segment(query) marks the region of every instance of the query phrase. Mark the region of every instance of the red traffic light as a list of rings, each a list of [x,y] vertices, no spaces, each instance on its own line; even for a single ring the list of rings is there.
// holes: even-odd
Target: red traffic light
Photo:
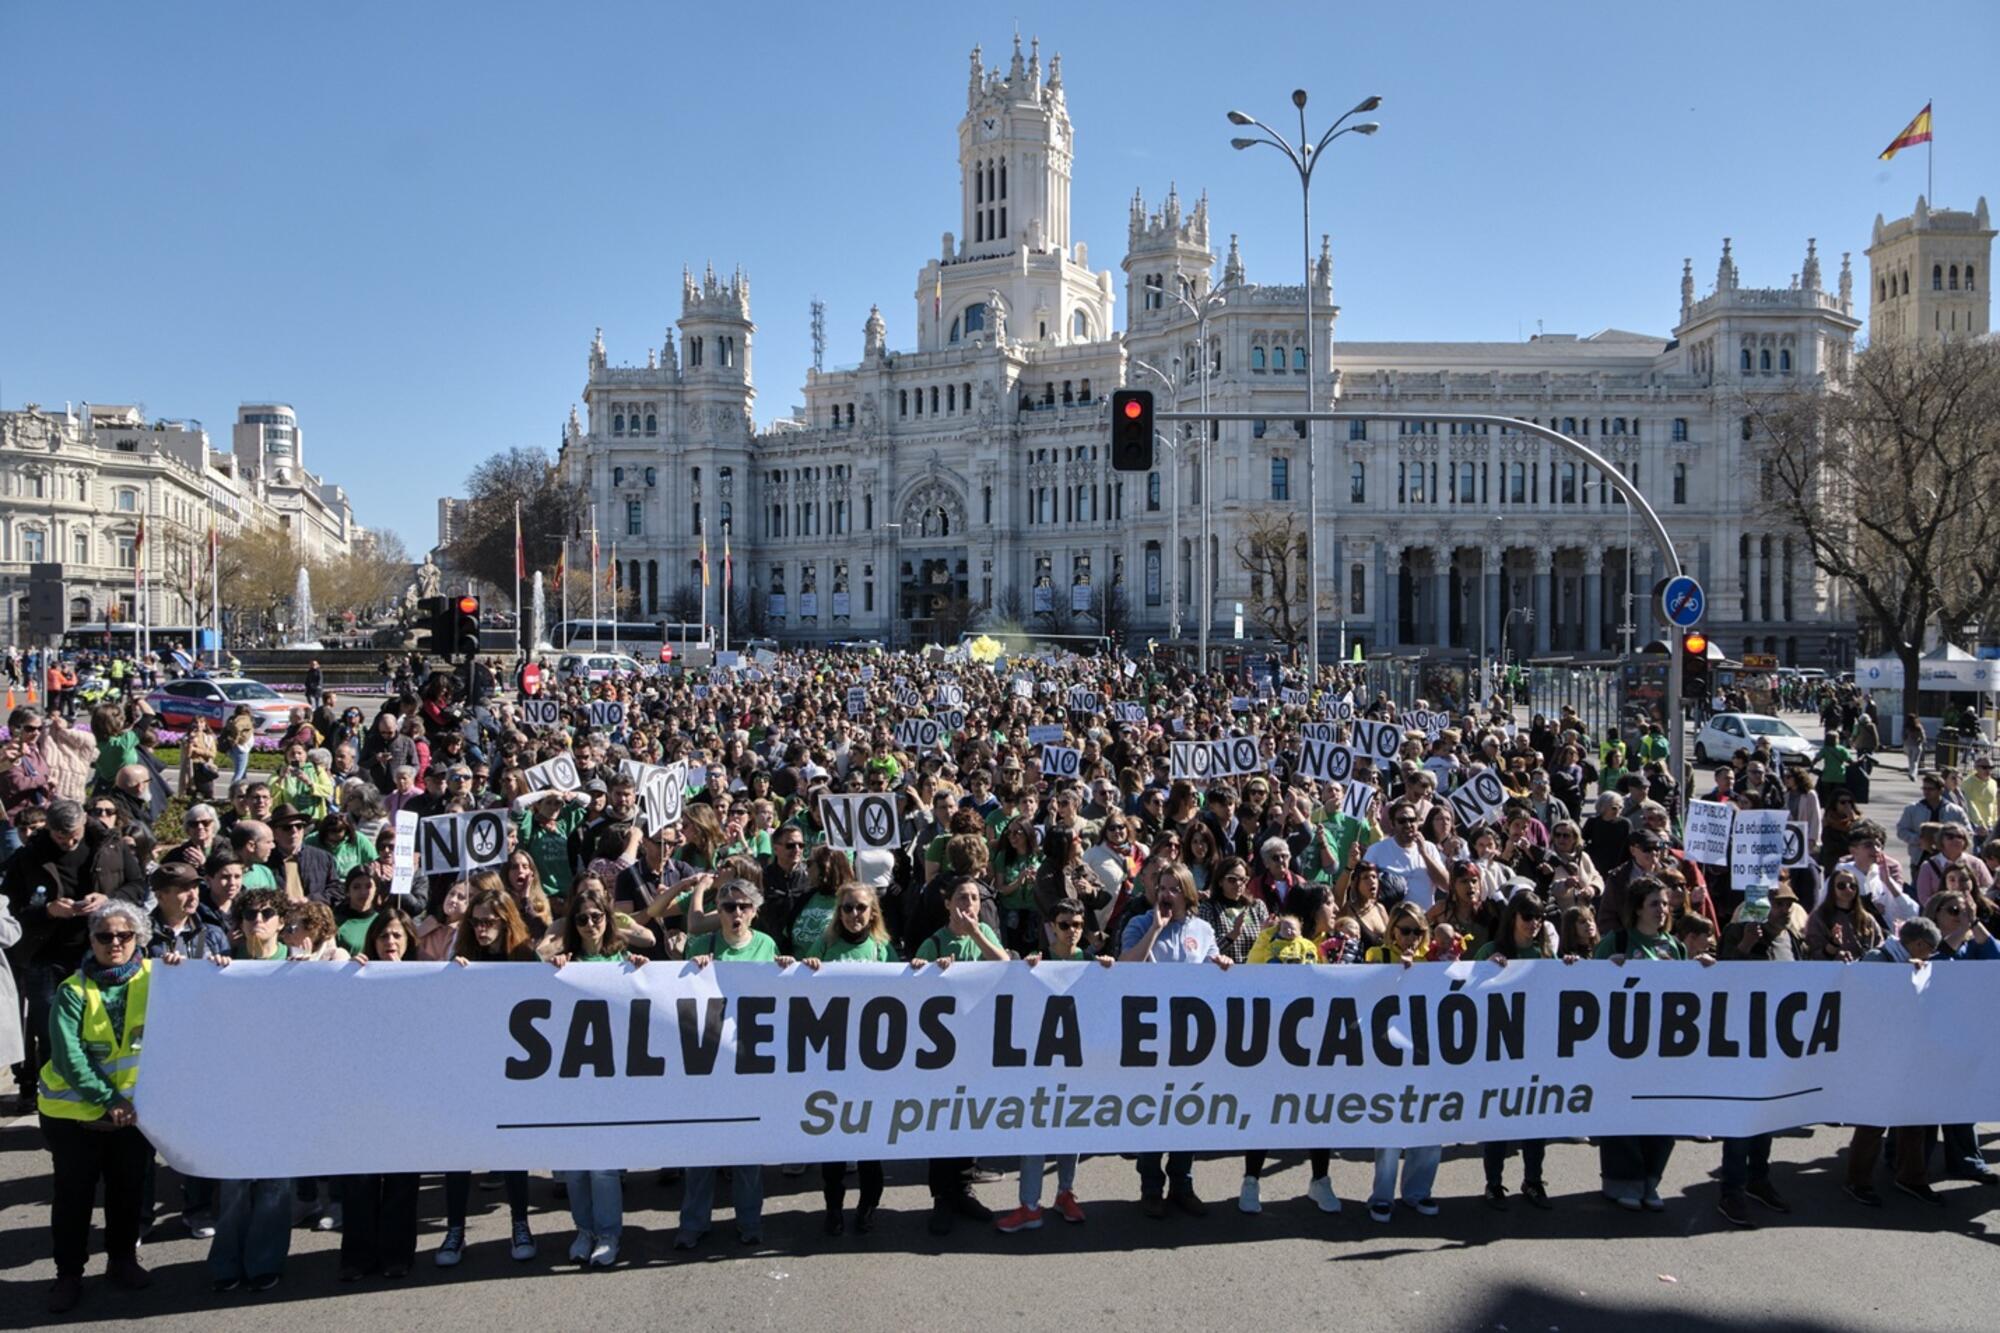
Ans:
[[[1127,419],[1136,420],[1141,416],[1144,410],[1143,404],[1135,398],[1129,398],[1123,404],[1123,414]]]
[[[466,595],[456,599],[455,605],[458,612],[465,615],[477,615],[479,611],[479,599],[474,596]]]
[[[1706,654],[1708,643],[1704,635],[1698,632],[1690,632],[1683,637],[1683,647],[1686,652],[1700,657]]]

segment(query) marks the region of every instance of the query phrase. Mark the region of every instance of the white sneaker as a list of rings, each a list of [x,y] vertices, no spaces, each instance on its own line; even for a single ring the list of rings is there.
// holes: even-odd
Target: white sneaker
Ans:
[[[1237,1204],[1239,1211],[1246,1214],[1261,1214],[1260,1183],[1256,1176],[1246,1175],[1243,1179]]]
[[[1323,1213],[1336,1214],[1341,1211],[1341,1202],[1331,1185],[1330,1178],[1325,1176],[1314,1177],[1309,1183],[1307,1196]]]
[[[589,1255],[589,1266],[596,1268],[609,1268],[615,1265],[618,1251],[615,1243],[601,1241],[594,1246]]]
[[[579,1231],[569,1250],[569,1257],[572,1262],[582,1264],[588,1261],[595,1247],[595,1238],[591,1233]]]

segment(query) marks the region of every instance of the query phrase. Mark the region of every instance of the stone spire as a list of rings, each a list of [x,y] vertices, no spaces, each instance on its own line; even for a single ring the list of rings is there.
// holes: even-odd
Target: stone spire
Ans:
[[[1819,291],[1821,287],[1821,271],[1816,252],[1816,238],[1809,238],[1806,255],[1800,275],[1800,284],[1803,289],[1809,291]]]
[[[864,360],[878,360],[886,355],[886,326],[879,309],[879,305],[871,305],[871,311],[864,327]]]
[[[1245,274],[1239,248],[1237,234],[1231,233],[1230,242],[1223,275],[1223,286],[1237,286],[1245,283]]]
[[[1009,72],[1009,82],[1017,91],[1024,76],[1024,63],[1018,29],[1014,36],[1012,54]]]
[[[1731,249],[1731,238],[1725,236],[1717,271],[1716,288],[1717,293],[1734,289],[1737,282],[1737,271],[1732,258]]]
[[[1323,233],[1321,249],[1313,271],[1315,288],[1331,291],[1331,270],[1330,235]]]
[[[567,425],[567,434],[570,439],[579,439],[583,433],[577,405],[573,402],[569,410]]]
[[[678,369],[678,359],[673,327],[669,326],[665,332],[663,344],[661,350],[661,364],[668,369]]]
[[[655,349],[649,348],[647,352],[647,370],[654,370],[658,368]]]
[[[1685,257],[1680,285],[1681,307],[1681,319],[1684,323],[1691,316],[1695,300],[1695,285],[1692,273],[1692,264],[1691,257]]]
[[[1838,296],[1844,308],[1851,308],[1853,295],[1853,278],[1851,266],[1851,252],[1843,252],[1838,289]]]
[[[1061,68],[1062,55],[1058,52],[1052,56],[1049,67],[1049,73],[1046,87],[1048,92],[1053,95],[1060,95],[1062,91]]]
[[[600,325],[595,332],[589,355],[589,365],[592,370],[604,367],[607,363],[607,355]]]
[[[979,97],[984,82],[984,72],[982,62],[982,48],[976,44],[970,54],[970,70],[968,90],[968,109],[975,105]]]
[[[1039,40],[1038,35],[1031,38],[1031,57],[1029,62],[1027,75],[1031,90],[1038,92],[1041,84],[1041,62],[1039,52]]]

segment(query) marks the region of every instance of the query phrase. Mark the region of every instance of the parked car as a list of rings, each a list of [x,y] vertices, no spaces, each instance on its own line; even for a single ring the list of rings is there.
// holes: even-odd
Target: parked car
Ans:
[[[1782,763],[1811,763],[1817,760],[1821,745],[1803,736],[1781,719],[1768,715],[1748,713],[1720,713],[1710,716],[1697,735],[1693,752],[1696,762],[1727,761],[1737,749],[1753,750],[1759,740],[1768,740],[1773,754]]]
[[[635,658],[625,654],[591,653],[587,654],[565,654],[558,660],[557,673],[562,680],[583,679],[594,683],[616,675],[633,675],[641,672],[641,666]]]
[[[239,705],[248,703],[256,716],[260,734],[281,734],[289,724],[291,710],[304,704],[303,697],[289,699],[262,683],[248,678],[198,676],[168,682],[148,695],[146,701],[168,727],[183,730],[190,728],[197,718],[218,725],[232,716]]]

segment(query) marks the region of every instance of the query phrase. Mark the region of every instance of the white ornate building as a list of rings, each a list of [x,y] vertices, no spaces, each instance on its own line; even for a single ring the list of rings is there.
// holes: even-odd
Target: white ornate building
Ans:
[[[18,642],[30,564],[62,563],[71,624],[136,619],[140,595],[148,598],[147,617],[153,626],[188,625],[194,601],[189,580],[205,578],[208,531],[213,526],[226,542],[251,527],[280,526],[290,533],[305,559],[338,559],[362,535],[343,489],[302,471],[293,409],[279,404],[245,405],[233,430],[233,449],[216,450],[199,421],[148,420],[137,406],[87,404],[55,410],[32,406],[0,414],[0,624]],[[143,594],[134,576],[141,520],[145,523],[148,578]]]
[[[1128,633],[1164,636],[1177,581],[1187,636],[1195,632],[1198,516],[1205,501],[1214,526],[1214,634],[1229,635],[1234,604],[1269,601],[1235,553],[1246,521],[1275,507],[1303,511],[1306,445],[1292,416],[1305,405],[1303,288],[1250,282],[1231,238],[1217,274],[1207,201],[1133,199],[1123,269],[1126,318],[1117,330],[1115,280],[1069,232],[1074,147],[1058,55],[1047,66],[1016,42],[1007,71],[987,69],[974,49],[959,136],[960,219],[915,275],[913,325],[901,350],[878,306],[865,322],[859,363],[808,374],[803,405],[761,431],[756,427],[750,283],[744,273],[684,275],[681,317],[640,365],[612,365],[600,332],[590,348],[583,411],[566,424],[561,464],[596,503],[605,546],[617,538],[620,580],[644,615],[665,616],[698,585],[701,533],[716,562],[729,529],[737,577],[780,640],[921,639],[953,627],[952,598],[1014,616],[1095,603],[1080,587],[1119,589]],[[1381,411],[1380,421],[1319,428],[1323,649],[1466,654],[1507,642],[1515,654],[1608,655],[1623,646],[1629,574],[1634,639],[1656,636],[1647,603],[1661,567],[1649,539],[1608,486],[1537,439],[1501,428],[1455,430],[1428,415],[1475,411],[1534,419],[1586,442],[1643,486],[1710,595],[1709,630],[1729,652],[1768,651],[1804,663],[1852,658],[1853,617],[1794,540],[1757,517],[1752,399],[1842,372],[1860,327],[1846,255],[1829,291],[1813,241],[1784,285],[1745,287],[1726,239],[1707,295],[1684,260],[1672,334],[1540,335],[1521,343],[1340,343],[1331,254],[1324,240],[1312,273],[1320,362],[1336,367],[1341,408]],[[1179,293],[1199,302],[1218,284],[1225,298],[1208,323],[1211,407],[1270,415],[1214,429],[1209,495],[1203,496],[1191,440],[1149,475],[1110,470],[1105,395],[1124,383],[1162,387],[1135,367],[1142,360],[1179,382],[1180,406],[1195,406],[1203,349]]]

